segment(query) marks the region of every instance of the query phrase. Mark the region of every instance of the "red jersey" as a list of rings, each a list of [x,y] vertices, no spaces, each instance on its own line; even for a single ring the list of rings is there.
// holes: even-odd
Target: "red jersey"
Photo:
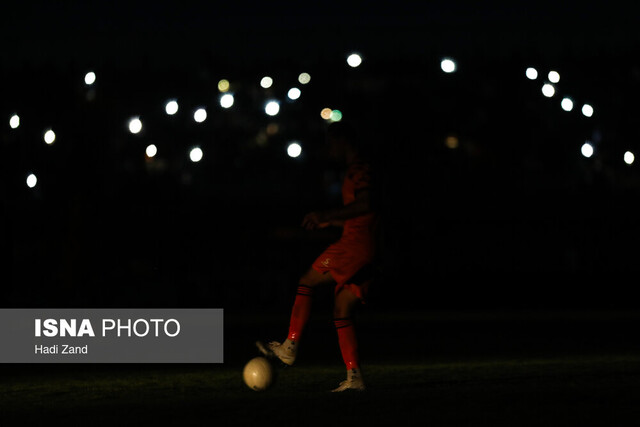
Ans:
[[[328,247],[313,263],[312,267],[321,273],[330,272],[336,283],[335,294],[346,288],[364,301],[369,283],[354,283],[354,279],[357,273],[373,262],[375,246],[374,229],[376,221],[375,213],[369,213],[360,216],[345,220],[342,234],[339,240]],[[356,195],[359,191],[370,188],[371,182],[371,172],[369,164],[361,160],[356,160],[349,165],[346,171],[342,186],[343,205],[347,205],[355,201]]]
[[[371,169],[368,163],[359,159],[355,159],[348,167],[346,171],[342,186],[342,196],[343,204],[347,205],[354,202],[357,192],[370,188],[371,184]],[[342,236],[340,240],[347,241],[358,245],[369,246],[373,249],[374,237],[375,213],[369,213],[364,215],[345,220]]]

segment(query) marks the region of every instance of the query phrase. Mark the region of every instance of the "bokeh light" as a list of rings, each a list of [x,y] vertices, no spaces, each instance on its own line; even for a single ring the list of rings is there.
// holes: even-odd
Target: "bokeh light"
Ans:
[[[288,98],[292,100],[297,100],[301,95],[301,90],[298,88],[294,87],[290,89],[289,90],[287,94]]]
[[[584,104],[582,108],[582,114],[587,117],[591,117],[593,115],[594,111],[594,110],[592,106],[588,104]]]
[[[265,108],[265,113],[270,116],[274,116],[278,114],[280,109],[280,106],[278,102],[279,101],[271,100],[266,103]]]
[[[287,149],[287,153],[290,157],[295,158],[299,157],[301,155],[302,149],[302,148],[298,142],[293,142],[288,145]]]
[[[165,108],[166,114],[170,115],[174,115],[178,112],[179,106],[176,100],[170,100],[166,103]]]
[[[573,108],[573,101],[568,97],[566,97],[562,99],[561,104],[562,109],[567,112],[572,110]]]
[[[138,116],[130,119],[128,125],[129,131],[133,134],[138,134],[142,129],[142,123]]]
[[[307,84],[310,82],[311,78],[310,74],[303,72],[298,77],[298,82],[301,84]]]
[[[201,123],[205,121],[207,117],[207,113],[205,109],[203,108],[198,108],[194,113],[193,118],[194,116],[194,120],[198,123]]]
[[[634,154],[630,151],[626,151],[623,158],[625,163],[628,165],[630,165],[634,163],[635,158]]]
[[[18,115],[16,114],[15,114],[10,118],[9,123],[10,127],[13,129],[15,129],[19,127],[20,123],[20,119]]]
[[[218,83],[217,87],[220,92],[224,93],[230,90],[230,84],[228,80],[226,79],[221,79]]]
[[[278,123],[273,122],[268,124],[265,130],[267,136],[273,136],[275,135],[280,131],[280,127]]]
[[[330,120],[334,122],[341,121],[343,117],[343,113],[339,110],[335,109],[333,111],[332,109],[330,116]]]
[[[587,142],[584,143],[581,148],[581,154],[585,157],[589,158],[593,155],[594,151],[594,149],[591,143],[587,141]]]
[[[53,144],[56,138],[56,135],[53,130],[49,129],[44,133],[44,142],[49,145]]]
[[[151,144],[147,146],[145,152],[147,156],[147,157],[152,158],[156,155],[158,150],[157,149],[156,145],[152,144]]]
[[[459,144],[459,139],[454,135],[450,135],[446,137],[445,141],[445,145],[447,148],[454,149],[458,148]]]
[[[86,85],[92,85],[96,80],[96,76],[94,72],[93,71],[89,71],[91,72],[86,73],[84,79]]]
[[[224,108],[230,108],[234,103],[234,97],[231,93],[226,93],[220,97],[220,105]]]
[[[351,53],[347,58],[347,63],[350,67],[355,68],[361,65],[362,62],[362,58],[359,54],[355,53]]]
[[[442,58],[440,65],[442,70],[446,73],[452,73],[456,70],[457,66],[454,60],[450,58],[444,58],[443,60]]]
[[[260,82],[260,86],[265,89],[270,88],[273,84],[273,80],[272,78],[268,76],[264,76],[261,80]]]
[[[537,79],[538,75],[538,73],[536,69],[532,67],[528,67],[530,68],[527,68],[525,73],[527,78],[531,80],[533,80]]]
[[[331,118],[332,112],[333,110],[330,108],[323,108],[320,113],[320,115],[324,120],[328,120]]]
[[[555,92],[555,90],[554,86],[548,83],[545,83],[542,88],[542,92],[545,97],[550,97],[554,96]]]
[[[560,80],[560,76],[558,72],[556,71],[550,71],[548,74],[548,80],[552,83],[558,83]]]
[[[33,188],[36,186],[37,182],[37,178],[35,174],[31,173],[32,174],[29,174],[26,180],[26,183],[29,188]]]
[[[203,156],[203,152],[201,148],[196,146],[191,149],[189,153],[189,157],[192,162],[196,163],[202,160]]]

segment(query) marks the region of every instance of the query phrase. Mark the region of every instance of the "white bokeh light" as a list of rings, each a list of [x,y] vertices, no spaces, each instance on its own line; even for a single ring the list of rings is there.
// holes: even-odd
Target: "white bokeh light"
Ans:
[[[170,115],[174,115],[178,112],[179,106],[177,101],[173,99],[167,102],[165,106],[165,110],[166,114]]]
[[[220,104],[222,107],[227,109],[234,105],[234,97],[231,93],[226,93],[220,97]]]
[[[141,132],[142,128],[142,123],[138,116],[137,117],[131,118],[128,124],[129,131],[133,134],[137,134]]]
[[[92,85],[96,80],[96,76],[94,72],[93,71],[89,71],[91,72],[86,73],[84,79],[86,85]]]
[[[56,135],[53,130],[49,129],[44,133],[44,142],[49,145],[53,144],[56,138]]]
[[[526,76],[528,79],[533,80],[537,79],[538,75],[538,73],[536,69],[532,67],[528,67],[525,72]]]
[[[15,114],[10,118],[9,123],[11,128],[14,129],[18,128],[20,124],[20,119],[18,115],[16,114]]]
[[[350,67],[355,68],[361,65],[362,62],[362,58],[359,54],[355,53],[351,53],[347,58],[347,63]]]
[[[450,58],[444,58],[443,60],[442,58],[440,65],[442,70],[446,73],[452,73],[457,70],[455,69],[457,68],[456,64],[454,60]]]
[[[564,97],[561,102],[561,106],[563,110],[568,112],[572,110],[573,108],[573,101],[568,97]]]
[[[299,157],[300,156],[302,152],[302,148],[299,143],[295,142],[293,142],[288,145],[287,149],[287,153],[290,157],[295,158]]]
[[[555,92],[555,90],[554,86],[548,83],[545,83],[542,88],[542,92],[545,97],[550,97],[554,96]]]
[[[266,89],[271,87],[273,83],[273,79],[272,78],[268,76],[265,76],[261,79],[260,84],[261,87]]]
[[[556,71],[550,71],[548,74],[548,80],[552,83],[558,83],[560,80],[560,76],[558,72]]]
[[[203,108],[198,108],[194,113],[193,117],[196,122],[201,123],[205,121],[207,117],[207,113],[205,109]]]
[[[301,91],[299,88],[293,87],[288,91],[287,95],[289,99],[293,100],[297,100],[301,95]]]
[[[589,158],[593,155],[594,151],[594,149],[591,143],[587,141],[581,147],[581,154],[585,157]]]
[[[590,117],[593,115],[594,111],[593,107],[592,106],[588,104],[584,104],[582,108],[582,114],[586,117]]]
[[[26,183],[29,188],[33,188],[35,187],[37,183],[37,179],[36,175],[32,173],[33,174],[29,174],[26,180]]]
[[[633,164],[635,159],[635,158],[634,154],[630,151],[626,151],[624,154],[624,162],[629,165]]]
[[[278,114],[279,112],[280,106],[278,102],[274,100],[273,100],[266,102],[265,109],[265,113],[270,116],[274,116]]]
[[[190,150],[189,155],[189,157],[191,161],[195,163],[201,161],[203,157],[203,152],[201,148],[199,147],[194,147]]]
[[[309,73],[303,72],[298,77],[298,81],[299,83],[304,85],[309,83],[311,79],[311,77]]]
[[[157,149],[156,145],[152,144],[151,144],[147,146],[145,152],[147,156],[147,157],[152,158],[156,155],[158,150]]]

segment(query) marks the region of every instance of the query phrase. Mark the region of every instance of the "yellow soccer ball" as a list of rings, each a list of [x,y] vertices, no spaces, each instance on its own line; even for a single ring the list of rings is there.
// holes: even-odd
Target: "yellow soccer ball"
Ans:
[[[272,385],[274,378],[274,370],[272,365],[268,359],[261,357],[256,357],[247,362],[243,370],[243,378],[246,385],[253,390],[258,391],[264,391]]]

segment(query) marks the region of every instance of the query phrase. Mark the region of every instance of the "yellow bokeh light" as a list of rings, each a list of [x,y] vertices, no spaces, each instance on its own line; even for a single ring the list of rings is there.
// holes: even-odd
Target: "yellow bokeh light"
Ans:
[[[446,147],[453,149],[457,148],[459,145],[459,141],[457,137],[452,135],[450,135],[446,137],[445,142]]]
[[[275,123],[269,123],[266,128],[266,133],[267,135],[272,136],[278,133],[279,131],[279,124]]]
[[[223,93],[229,91],[230,87],[230,85],[229,81],[225,79],[221,79],[218,83],[218,90]]]
[[[323,108],[320,113],[321,117],[325,120],[329,120],[331,117],[333,110],[330,108]]]

